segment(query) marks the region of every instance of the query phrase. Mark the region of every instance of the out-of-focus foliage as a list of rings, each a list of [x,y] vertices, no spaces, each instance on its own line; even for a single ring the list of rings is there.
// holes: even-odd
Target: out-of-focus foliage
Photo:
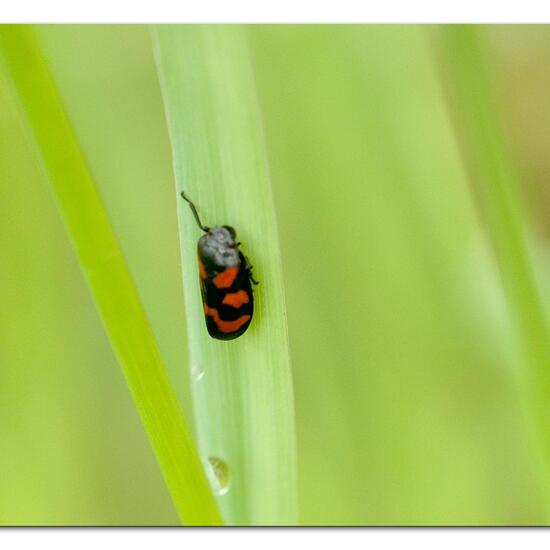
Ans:
[[[515,337],[482,210],[478,206],[479,190],[467,169],[449,81],[445,79],[446,56],[434,26],[255,26],[248,31],[269,156],[282,249],[297,414],[300,518],[305,524],[513,524],[546,522],[542,465],[529,436],[532,427],[520,400],[521,367],[516,361]],[[1,452],[0,523],[5,524],[170,524],[176,516],[53,203],[4,85],[0,86],[0,248],[4,265],[0,272]],[[148,30],[144,27],[67,27],[39,27],[41,43],[127,258],[164,357],[188,415],[187,366],[171,156]],[[527,203],[537,279],[545,282],[549,229],[546,197],[550,160],[545,148],[550,121],[549,82],[550,27],[483,27],[480,32],[509,156]]]
[[[2,87],[2,148],[0,168],[2,185],[1,248],[3,253],[2,314],[2,404],[4,433],[0,460],[5,482],[1,495],[1,522],[7,524],[141,524],[177,522],[176,515],[121,373],[113,355],[42,173],[29,145],[6,89]],[[183,316],[175,303],[181,299],[178,283],[177,256],[176,222],[169,189],[171,182],[169,149],[147,28],[118,28],[115,34],[105,27],[40,27],[38,31],[50,65],[129,262],[167,362],[176,373],[185,351],[182,338]],[[150,227],[145,236],[139,233],[138,227]],[[154,285],[154,296],[147,292]]]

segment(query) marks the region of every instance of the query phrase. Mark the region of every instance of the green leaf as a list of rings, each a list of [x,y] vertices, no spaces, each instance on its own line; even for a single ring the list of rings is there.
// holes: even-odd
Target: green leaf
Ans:
[[[173,152],[176,180],[191,370],[199,447],[202,458],[213,462],[213,468],[222,478],[218,501],[228,524],[292,524],[296,522],[296,471],[294,414],[281,261],[275,214],[261,122],[245,28],[238,26],[185,26],[157,26],[155,30],[158,65]],[[250,327],[244,335],[234,341],[217,341],[209,337],[205,325],[199,287],[196,245],[201,234],[186,203],[178,195],[182,189],[196,203],[204,225],[230,225],[235,228],[244,253],[254,266],[254,277],[261,282],[255,289],[255,314]]]
[[[208,525],[219,524],[221,520],[188,429],[170,383],[126,263],[51,77],[32,29],[26,26],[2,26],[0,30],[0,55],[7,80],[13,89],[55,196],[62,216],[114,350],[125,376],[182,521],[192,524]]]

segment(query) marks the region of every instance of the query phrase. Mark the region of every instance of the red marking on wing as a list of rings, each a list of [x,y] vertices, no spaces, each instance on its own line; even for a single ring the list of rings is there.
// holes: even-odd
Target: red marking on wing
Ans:
[[[241,305],[249,303],[249,298],[248,293],[243,290],[240,290],[234,293],[229,293],[224,296],[222,303],[231,306],[238,309]]]
[[[237,331],[240,328],[250,319],[250,315],[243,315],[237,319],[232,321],[225,321],[221,319],[218,312],[216,308],[211,308],[205,304],[204,309],[205,315],[212,317],[216,325],[221,332],[225,333],[229,333]]]
[[[199,272],[200,278],[204,280],[205,278],[206,280],[207,274],[204,265],[200,257],[198,258]]]
[[[213,284],[218,288],[227,288],[231,287],[237,276],[239,271],[239,266],[234,266],[226,269],[222,272],[212,279]]]

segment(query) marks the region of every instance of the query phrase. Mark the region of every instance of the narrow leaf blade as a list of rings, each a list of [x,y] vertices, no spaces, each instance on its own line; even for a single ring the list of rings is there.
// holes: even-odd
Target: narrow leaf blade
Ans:
[[[57,201],[59,208],[117,358],[120,363],[181,519],[187,523],[205,525],[221,524],[221,520],[184,418],[170,383],[126,263],[96,189],[93,180],[40,51],[40,47],[32,29],[27,26],[7,26],[0,27],[0,56],[7,79],[13,89]]]
[[[205,328],[199,288],[196,246],[200,233],[186,203],[178,197],[183,275],[199,447],[203,461],[212,460],[227,467],[225,479],[229,486],[220,491],[219,501],[225,520],[231,524],[292,524],[296,522],[296,468],[293,400],[280,254],[275,215],[261,123],[245,28],[238,26],[183,26],[156,26],[157,59],[173,152],[177,187],[194,200],[205,225],[233,225],[254,268],[254,275],[261,283],[255,290],[255,312],[251,326],[243,336],[231,342],[216,341],[209,337]]]

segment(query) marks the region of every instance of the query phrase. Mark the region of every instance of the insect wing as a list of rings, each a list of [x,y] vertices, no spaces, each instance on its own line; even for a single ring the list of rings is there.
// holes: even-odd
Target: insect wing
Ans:
[[[201,292],[206,323],[209,334],[214,338],[224,340],[236,339],[246,331],[251,321],[253,313],[253,296],[249,272],[246,268],[246,263],[241,253],[239,264],[217,271],[208,268],[203,261],[199,253],[199,269],[201,288]]]

